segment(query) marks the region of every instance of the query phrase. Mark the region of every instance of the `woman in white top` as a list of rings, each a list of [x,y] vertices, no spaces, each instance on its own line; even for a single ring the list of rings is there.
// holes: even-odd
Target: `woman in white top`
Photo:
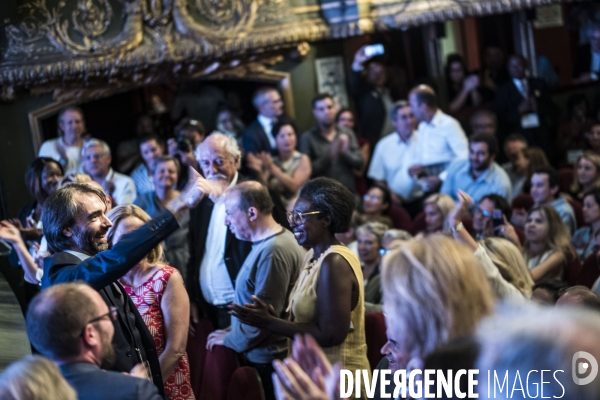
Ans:
[[[564,271],[575,255],[574,251],[571,244],[571,236],[569,230],[562,220],[559,214],[553,207],[546,205],[531,208],[527,215],[525,226],[525,242],[523,247],[525,260],[535,282],[555,278],[562,279]]]

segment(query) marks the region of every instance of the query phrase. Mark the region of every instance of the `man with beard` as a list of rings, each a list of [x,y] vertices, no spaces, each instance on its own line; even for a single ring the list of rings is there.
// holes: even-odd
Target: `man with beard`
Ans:
[[[136,365],[141,363],[149,366],[152,379],[162,395],[163,385],[160,366],[153,338],[132,301],[117,281],[179,226],[178,221],[186,208],[194,207],[205,195],[216,192],[216,187],[191,169],[188,184],[179,196],[168,203],[165,210],[137,230],[123,237],[112,249],[108,250],[106,235],[111,223],[104,214],[107,210],[107,198],[104,192],[90,185],[79,183],[72,183],[57,190],[46,201],[42,220],[49,249],[54,254],[44,260],[44,275],[42,281],[42,289],[60,283],[84,281],[98,291],[108,306],[117,308],[117,319],[114,324],[114,334],[112,342],[117,357],[110,370],[128,372]]]
[[[448,175],[444,182],[440,192],[451,196],[455,201],[458,200],[457,193],[459,189],[467,193],[477,204],[485,196],[491,194],[497,194],[510,201],[511,198],[511,183],[509,178],[505,171],[494,161],[498,151],[498,145],[494,136],[487,134],[478,134],[470,137],[469,150],[469,158],[466,160],[457,160],[451,163],[448,169]]]
[[[351,130],[339,127],[335,123],[337,108],[331,95],[327,94],[319,94],[312,101],[313,114],[317,122],[317,126],[303,133],[300,139],[299,151],[309,156],[311,161],[312,173],[311,178],[320,177],[329,177],[339,181],[354,193],[356,193],[355,178],[353,170],[358,170],[362,167],[363,161],[356,137]]]
[[[27,314],[26,323],[28,336],[33,346],[43,355],[57,364],[68,383],[76,390],[78,398],[89,400],[104,399],[119,400],[132,399],[157,400],[162,399],[156,387],[144,377],[145,371],[142,367],[131,371],[131,375],[101,370],[109,367],[115,361],[115,353],[111,343],[115,330],[113,325],[117,320],[117,309],[113,307],[109,308],[101,296],[89,286],[83,283],[69,283],[54,286],[45,290],[33,299]]]

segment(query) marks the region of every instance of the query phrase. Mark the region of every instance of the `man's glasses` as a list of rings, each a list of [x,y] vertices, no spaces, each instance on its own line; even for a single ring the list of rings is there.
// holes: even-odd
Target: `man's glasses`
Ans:
[[[306,216],[311,215],[319,214],[322,212],[318,211],[313,211],[311,212],[286,212],[288,222],[291,224],[296,225],[300,225],[304,223],[306,219]]]
[[[99,321],[107,317],[109,317],[110,320],[114,322],[117,321],[118,313],[117,307],[111,306],[108,313],[102,315],[94,318],[90,320],[85,324],[81,334],[83,335],[85,328],[88,324],[91,324]]]

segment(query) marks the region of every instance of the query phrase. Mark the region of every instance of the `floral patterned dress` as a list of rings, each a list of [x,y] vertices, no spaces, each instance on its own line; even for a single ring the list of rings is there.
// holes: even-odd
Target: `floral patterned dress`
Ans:
[[[167,286],[167,283],[173,273],[178,273],[175,268],[168,266],[163,266],[156,271],[148,280],[138,287],[132,287],[127,285],[121,280],[119,281],[133,301],[154,339],[158,355],[160,356],[164,351],[166,343],[164,321],[161,305],[162,298]],[[195,400],[190,381],[190,376],[188,358],[186,353],[179,361],[177,366],[164,385],[166,394],[173,400]]]

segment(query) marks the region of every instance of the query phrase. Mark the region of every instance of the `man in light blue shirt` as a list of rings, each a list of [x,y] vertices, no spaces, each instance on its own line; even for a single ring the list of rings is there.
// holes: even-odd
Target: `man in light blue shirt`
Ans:
[[[511,201],[511,183],[509,178],[505,171],[494,161],[498,151],[498,145],[494,136],[487,134],[476,134],[470,138],[469,149],[469,159],[456,160],[451,163],[448,169],[447,177],[441,189],[441,193],[449,195],[455,200],[458,200],[456,196],[459,189],[470,195],[473,199],[475,203],[479,203],[482,197],[489,194],[497,194]]]

